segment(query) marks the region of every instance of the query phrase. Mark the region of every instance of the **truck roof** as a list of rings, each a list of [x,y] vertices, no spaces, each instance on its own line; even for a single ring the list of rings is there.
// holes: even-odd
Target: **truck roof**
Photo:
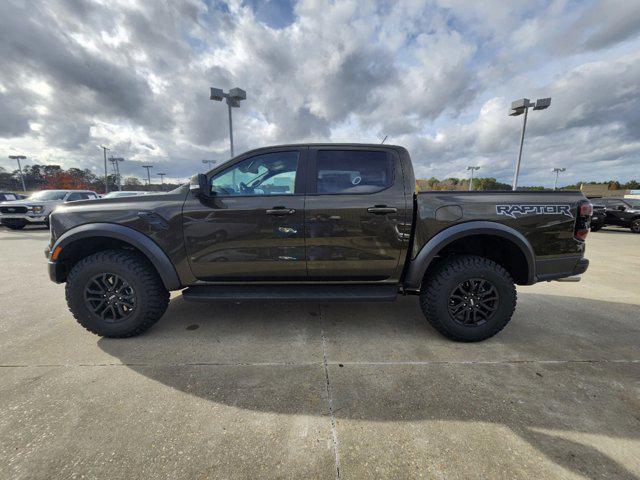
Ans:
[[[357,148],[385,148],[397,150],[407,150],[403,147],[398,145],[374,143],[298,143],[296,144],[283,144],[267,146],[245,151],[241,155],[251,152],[268,149],[277,148],[291,148],[316,147]]]

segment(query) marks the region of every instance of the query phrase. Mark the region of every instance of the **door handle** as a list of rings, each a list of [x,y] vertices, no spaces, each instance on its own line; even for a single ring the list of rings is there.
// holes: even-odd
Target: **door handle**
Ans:
[[[397,213],[397,208],[393,207],[388,207],[384,205],[375,205],[377,206],[367,208],[367,212],[375,214],[378,215],[382,215],[394,213]]]
[[[289,209],[285,207],[279,206],[271,209],[267,209],[266,212],[267,215],[281,216],[286,215],[294,214],[296,210],[294,209]]]

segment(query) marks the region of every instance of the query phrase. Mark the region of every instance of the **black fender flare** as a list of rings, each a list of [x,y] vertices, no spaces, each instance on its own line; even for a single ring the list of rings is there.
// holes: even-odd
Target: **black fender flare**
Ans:
[[[59,247],[64,254],[64,248],[77,240],[94,237],[104,237],[117,239],[127,243],[138,249],[153,264],[165,286],[169,290],[176,290],[182,288],[179,277],[172,263],[164,251],[148,236],[134,229],[122,225],[107,223],[91,223],[72,228],[59,237],[51,248],[52,253]]]
[[[527,278],[527,284],[532,284],[536,282],[535,269],[535,255],[531,245],[524,235],[511,227],[499,223],[488,221],[471,221],[449,227],[432,237],[422,248],[415,258],[411,260],[405,277],[404,285],[407,290],[419,290],[424,276],[429,266],[438,253],[449,244],[458,239],[473,235],[491,235],[504,238],[514,243],[522,252],[526,260],[528,269]]]

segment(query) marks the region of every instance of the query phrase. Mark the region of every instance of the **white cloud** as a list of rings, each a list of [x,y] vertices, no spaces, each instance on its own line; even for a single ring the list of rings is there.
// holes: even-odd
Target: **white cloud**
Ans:
[[[28,5],[15,0],[0,3],[0,128],[0,150],[8,154],[19,150],[38,161],[101,169],[100,144],[107,143],[130,161],[132,175],[137,161],[158,162],[171,176],[184,178],[201,168],[201,158],[225,159],[228,147],[226,106],[208,100],[208,86],[245,87],[249,97],[234,114],[236,151],[274,143],[305,141],[380,141],[384,136],[411,149],[420,176],[466,176],[466,164],[482,165],[481,173],[510,181],[522,120],[505,115],[510,101],[521,96],[553,96],[552,108],[531,114],[526,144],[523,181],[550,184],[550,167],[567,166],[566,180],[637,177],[640,154],[640,56],[640,7],[629,1],[575,3],[558,0],[542,4],[531,1],[464,2],[460,0],[377,2],[302,0],[289,12],[280,4],[271,12],[255,2],[132,2],[42,1]],[[12,168],[12,164],[0,159],[0,165]]]

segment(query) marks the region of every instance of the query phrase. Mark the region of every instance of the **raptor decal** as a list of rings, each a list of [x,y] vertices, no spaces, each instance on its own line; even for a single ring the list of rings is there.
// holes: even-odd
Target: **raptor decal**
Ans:
[[[530,205],[510,204],[508,205],[496,205],[496,213],[499,215],[503,215],[508,216],[514,219],[521,216],[530,215],[564,215],[573,218],[570,205],[563,204],[555,205]]]

